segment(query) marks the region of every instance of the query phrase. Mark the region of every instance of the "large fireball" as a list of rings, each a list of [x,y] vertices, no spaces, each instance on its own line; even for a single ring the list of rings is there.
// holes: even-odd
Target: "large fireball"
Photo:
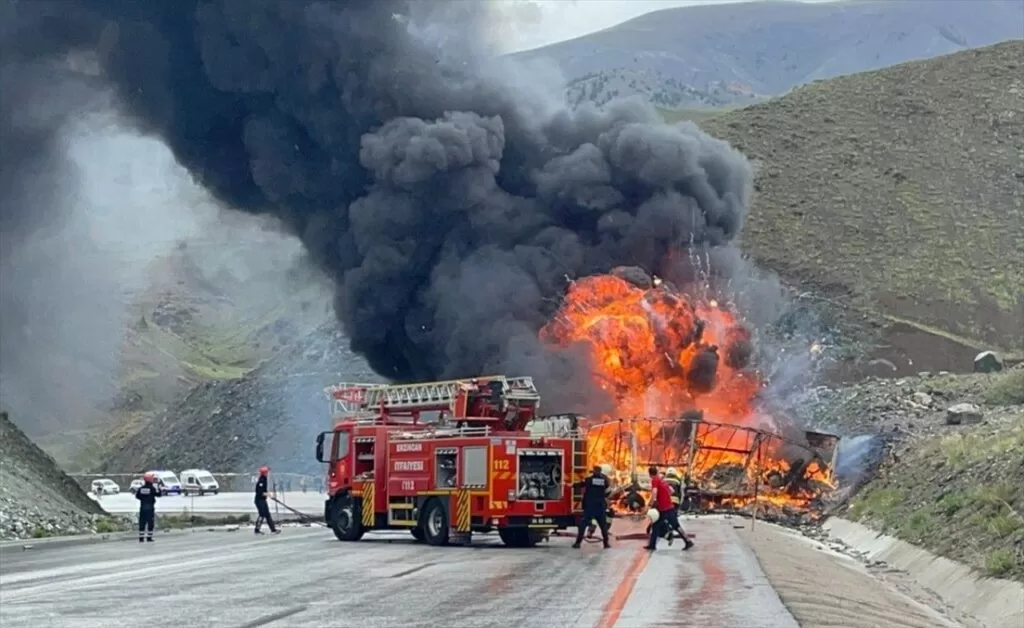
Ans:
[[[804,506],[812,494],[771,495],[796,470],[803,478],[829,482],[823,464],[806,458],[795,462],[783,454],[783,441],[759,436],[763,421],[756,409],[756,397],[764,382],[751,365],[752,337],[733,312],[711,299],[693,298],[636,268],[618,268],[610,274],[582,278],[571,285],[557,314],[541,331],[541,340],[559,347],[582,344],[587,348],[595,383],[613,397],[615,413],[588,418],[586,424],[591,464],[610,464],[625,482],[637,480],[632,474],[649,464],[676,466],[688,473],[691,483],[714,487],[718,477],[740,474],[749,486],[756,484],[763,491],[758,498]],[[736,502],[735,493],[724,492],[721,501]]]

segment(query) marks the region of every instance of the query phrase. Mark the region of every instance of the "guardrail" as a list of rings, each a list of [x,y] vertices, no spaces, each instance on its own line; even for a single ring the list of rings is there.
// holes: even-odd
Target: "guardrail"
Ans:
[[[281,492],[324,492],[324,477],[291,473],[271,473],[272,488]],[[253,491],[259,473],[210,472],[219,483],[219,492],[249,492]],[[128,491],[131,481],[142,478],[143,472],[127,473],[76,473],[68,474],[87,492],[91,490],[91,484],[93,480],[103,478],[112,480],[119,486],[122,492]]]

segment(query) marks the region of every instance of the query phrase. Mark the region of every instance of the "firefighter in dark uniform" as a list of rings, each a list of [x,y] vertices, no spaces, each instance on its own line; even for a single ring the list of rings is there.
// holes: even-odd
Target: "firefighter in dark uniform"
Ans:
[[[151,472],[143,475],[144,484],[137,489],[135,495],[139,503],[139,514],[138,518],[139,542],[154,542],[153,535],[155,521],[155,506],[156,500],[160,493],[159,489],[154,485],[154,476]]]
[[[276,527],[273,521],[267,501],[268,499],[268,481],[269,469],[266,465],[259,469],[260,476],[256,483],[254,499],[258,514],[254,530],[254,534],[262,534],[261,527],[263,522],[266,522],[272,534],[277,534],[280,532]]]
[[[607,492],[610,487],[609,478],[603,474],[600,466],[594,466],[591,475],[582,483],[584,491],[582,499],[583,512],[577,526],[578,530],[576,540],[572,547],[576,549],[580,547],[589,522],[595,519],[601,531],[604,548],[610,548],[607,515]]]

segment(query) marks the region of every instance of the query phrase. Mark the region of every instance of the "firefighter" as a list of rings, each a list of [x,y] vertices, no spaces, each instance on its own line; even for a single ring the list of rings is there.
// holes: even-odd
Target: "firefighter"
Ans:
[[[606,510],[609,533],[610,531],[611,520],[614,514],[610,503],[622,494],[623,488],[617,485],[613,467],[609,464],[602,464],[600,467],[601,472],[608,478],[608,488],[606,492],[609,504]],[[589,523],[586,534],[587,540],[593,540],[598,526],[596,521],[592,519]]]
[[[655,551],[658,537],[662,536],[664,529],[678,532],[685,543],[683,550],[688,550],[693,546],[693,542],[688,539],[679,524],[677,506],[673,504],[671,487],[665,479],[659,476],[657,467],[651,466],[648,471],[651,478],[652,496],[652,508],[657,511],[658,516],[650,527],[649,542],[646,549]]]
[[[693,542],[688,539],[679,522],[679,511],[682,498],[682,482],[679,472],[674,468],[670,468],[666,470],[664,479],[671,491],[672,511],[664,525],[665,537],[668,541],[669,545],[672,545],[673,539],[673,532],[678,533],[679,537],[684,540],[684,550],[688,550],[693,546]]]
[[[139,502],[139,514],[138,518],[139,542],[154,542],[153,533],[155,522],[155,502],[161,491],[154,484],[155,476],[148,472],[143,475],[144,484],[136,490],[135,496]]]
[[[595,465],[590,476],[583,483],[583,493],[582,502],[583,512],[577,526],[578,532],[572,548],[580,548],[588,523],[592,520],[596,521],[601,530],[604,549],[610,547],[607,516],[607,492],[610,487],[609,479],[602,471],[601,467]]]
[[[258,514],[255,524],[254,533],[258,535],[263,534],[261,530],[262,522],[266,522],[272,534],[277,534],[281,531],[275,527],[267,501],[268,499],[268,482],[269,468],[263,465],[259,470],[259,478],[256,483],[255,488],[255,495],[254,499]]]

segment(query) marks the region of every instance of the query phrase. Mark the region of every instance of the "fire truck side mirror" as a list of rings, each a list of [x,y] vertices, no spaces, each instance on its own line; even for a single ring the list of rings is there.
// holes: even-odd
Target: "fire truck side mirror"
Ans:
[[[315,455],[317,461],[322,463],[327,462],[323,459],[324,447],[324,443],[325,433],[320,433],[316,439],[316,446]]]

